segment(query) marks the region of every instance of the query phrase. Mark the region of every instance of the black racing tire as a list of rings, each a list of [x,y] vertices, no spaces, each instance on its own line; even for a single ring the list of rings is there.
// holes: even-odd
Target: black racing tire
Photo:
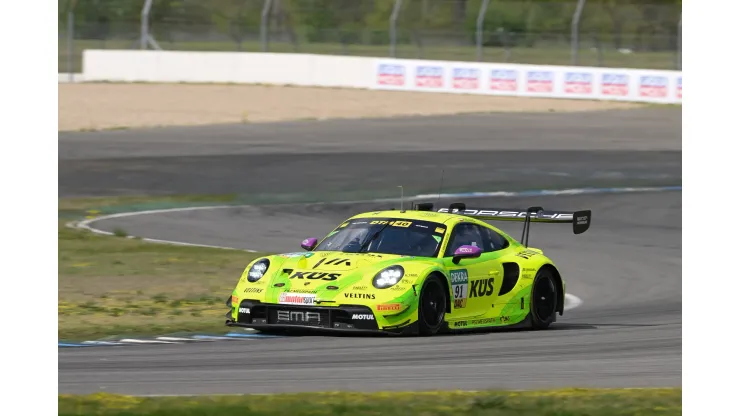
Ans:
[[[540,330],[548,328],[555,320],[558,306],[558,295],[557,282],[553,275],[552,271],[546,268],[539,270],[532,285],[532,290],[530,300],[530,312],[533,329]]]
[[[430,276],[424,282],[420,291],[418,311],[418,328],[419,335],[428,336],[436,334],[441,329],[444,324],[444,318],[447,308],[447,297],[445,294],[445,287],[439,278],[435,276]]]

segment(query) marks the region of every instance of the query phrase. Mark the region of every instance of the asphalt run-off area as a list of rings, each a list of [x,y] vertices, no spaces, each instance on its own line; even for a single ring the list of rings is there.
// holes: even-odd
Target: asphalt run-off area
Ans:
[[[534,224],[529,241],[553,258],[565,277],[571,296],[569,309],[548,331],[517,331],[423,338],[356,337],[348,336],[241,337],[242,343],[223,339],[202,339],[190,342],[162,338],[161,343],[132,346],[95,346],[59,349],[59,393],[111,392],[133,394],[266,393],[291,391],[465,389],[508,388],[681,386],[681,109],[651,108],[576,114],[503,114],[193,127],[59,134],[59,196],[232,193],[243,197],[237,206],[182,210],[166,210],[102,218],[85,225],[106,233],[122,227],[131,235],[161,241],[265,251],[298,251],[302,238],[321,235],[347,217],[364,210],[396,207],[400,184],[406,195],[454,193],[511,191],[507,194],[467,195],[478,206],[538,206],[562,210],[592,209],[592,228],[582,236],[548,224]],[[517,193],[522,190],[592,189],[559,194]],[[517,236],[521,225],[501,223],[501,228]],[[441,204],[458,199],[444,194]]]

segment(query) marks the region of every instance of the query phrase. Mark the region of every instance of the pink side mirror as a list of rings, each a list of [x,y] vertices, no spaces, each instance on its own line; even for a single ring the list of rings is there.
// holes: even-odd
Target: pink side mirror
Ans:
[[[309,251],[313,250],[317,245],[319,241],[315,238],[306,238],[308,239],[303,240],[301,244],[301,246],[304,250]]]
[[[455,251],[453,255],[453,261],[456,265],[461,259],[468,258],[475,258],[480,257],[482,251],[479,247],[470,245],[465,245],[458,247]]]

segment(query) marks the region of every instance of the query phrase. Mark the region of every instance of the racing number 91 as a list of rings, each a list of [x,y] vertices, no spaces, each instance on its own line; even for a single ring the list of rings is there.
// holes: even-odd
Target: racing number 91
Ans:
[[[413,223],[409,221],[391,221],[389,225],[391,225],[397,227],[404,227],[404,228],[408,227]],[[375,220],[370,222],[371,225],[379,224],[382,225],[387,224],[390,222],[388,221],[379,220]]]
[[[459,299],[464,297],[464,293],[465,287],[462,285],[455,285],[454,290],[454,297],[455,299]]]

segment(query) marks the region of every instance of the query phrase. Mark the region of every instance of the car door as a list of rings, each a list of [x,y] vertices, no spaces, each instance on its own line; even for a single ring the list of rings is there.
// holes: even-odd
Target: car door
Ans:
[[[490,310],[495,302],[495,298],[501,285],[501,278],[503,274],[503,269],[498,259],[497,248],[486,228],[470,222],[462,222],[455,225],[450,235],[443,257],[443,262],[449,273],[452,290],[452,313],[449,319],[460,319],[483,315]],[[480,258],[468,259],[463,259],[456,265],[453,261],[453,252],[462,245],[473,245],[481,248],[482,252]]]

